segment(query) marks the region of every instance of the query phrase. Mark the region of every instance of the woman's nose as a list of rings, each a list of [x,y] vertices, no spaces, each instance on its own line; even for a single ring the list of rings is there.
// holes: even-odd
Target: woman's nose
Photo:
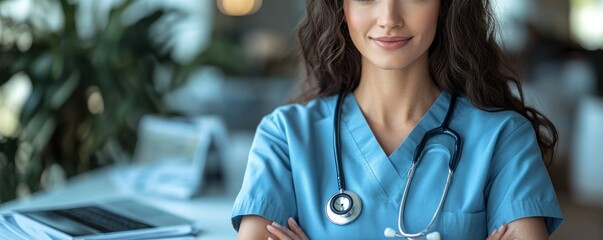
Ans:
[[[382,28],[387,29],[391,29],[401,27],[405,24],[404,23],[401,12],[400,5],[398,0],[385,0],[381,1],[381,5],[379,9],[378,16],[378,25]]]

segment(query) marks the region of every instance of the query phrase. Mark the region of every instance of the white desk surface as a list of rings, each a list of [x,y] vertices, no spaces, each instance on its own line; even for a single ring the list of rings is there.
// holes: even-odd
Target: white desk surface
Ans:
[[[143,195],[125,191],[117,185],[116,181],[111,178],[111,174],[116,171],[116,167],[109,167],[101,169],[75,177],[64,186],[51,191],[35,193],[30,198],[11,201],[0,205],[0,214],[12,210],[17,209],[37,207],[46,207],[67,204],[97,201],[105,199],[125,198],[132,198],[156,207],[163,210],[196,222],[202,231],[199,235],[199,239],[236,239],[236,234],[231,225],[230,216],[235,196],[231,194],[221,193],[207,193],[190,200],[168,199],[163,197]],[[224,191],[210,191],[213,192],[226,192]]]

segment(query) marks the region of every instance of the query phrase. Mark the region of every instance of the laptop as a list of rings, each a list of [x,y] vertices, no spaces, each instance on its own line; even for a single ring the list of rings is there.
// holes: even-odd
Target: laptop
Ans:
[[[53,239],[85,239],[96,240],[119,239],[152,239],[182,236],[192,236],[196,234],[197,230],[194,223],[190,221],[134,200],[126,199],[74,206],[39,209],[16,210],[14,216],[15,223],[26,232],[43,232]]]

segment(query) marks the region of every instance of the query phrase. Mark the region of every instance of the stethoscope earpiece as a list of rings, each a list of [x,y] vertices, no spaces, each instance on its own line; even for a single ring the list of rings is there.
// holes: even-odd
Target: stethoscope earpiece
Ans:
[[[436,231],[437,232],[432,232],[424,236],[425,237],[411,238],[414,240],[440,240],[441,238],[440,233]],[[397,233],[394,229],[387,227],[384,231],[384,236],[388,238],[402,237],[406,237],[402,235]]]
[[[426,239],[429,240],[440,240],[441,238],[440,233],[436,231],[437,232],[433,232],[426,235]]]

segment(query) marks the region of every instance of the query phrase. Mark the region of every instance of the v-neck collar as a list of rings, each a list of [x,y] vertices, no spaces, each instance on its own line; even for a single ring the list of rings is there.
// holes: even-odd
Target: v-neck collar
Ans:
[[[408,170],[416,147],[423,136],[426,132],[441,125],[449,106],[451,96],[449,92],[442,91],[434,103],[417,124],[400,146],[388,157],[378,142],[366,120],[353,94],[347,94],[346,98],[342,107],[342,120],[346,129],[349,133],[362,155],[357,157],[362,157],[370,167],[374,174],[389,197],[400,191],[401,182],[405,179]],[[350,141],[343,138],[342,141]]]

